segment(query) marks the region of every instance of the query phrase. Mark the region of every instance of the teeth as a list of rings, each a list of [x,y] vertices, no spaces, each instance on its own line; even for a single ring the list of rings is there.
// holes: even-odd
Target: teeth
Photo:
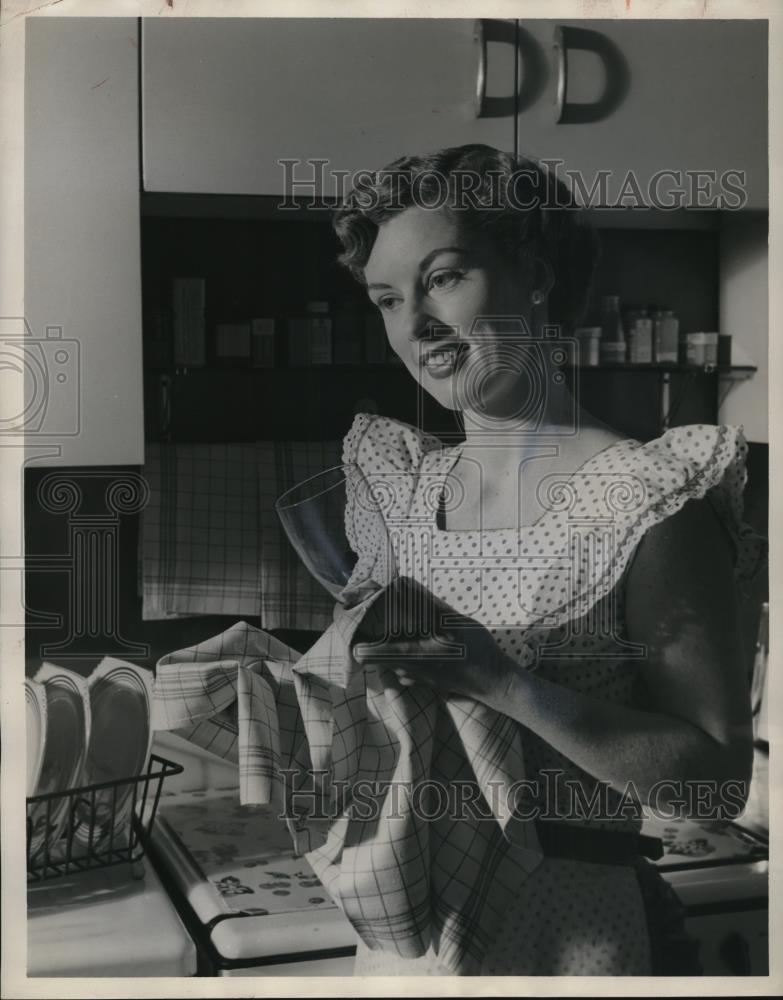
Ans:
[[[456,356],[456,349],[452,348],[447,350],[435,352],[432,352],[425,357],[425,365],[441,365],[453,363]]]

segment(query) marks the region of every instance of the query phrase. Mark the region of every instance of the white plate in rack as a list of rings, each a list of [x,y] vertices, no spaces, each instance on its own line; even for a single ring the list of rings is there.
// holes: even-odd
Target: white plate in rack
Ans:
[[[142,774],[146,769],[152,741],[151,710],[153,695],[153,678],[150,670],[110,657],[105,657],[88,678],[92,723],[84,770],[85,784],[121,781]],[[96,793],[94,802],[85,800],[76,813],[80,821],[75,834],[77,844],[99,849],[127,847],[131,816],[135,805],[141,807],[145,786],[143,782],[122,784]],[[94,818],[93,829],[90,836],[90,818]]]
[[[31,796],[35,794],[39,779],[43,761],[46,738],[46,722],[47,718],[46,701],[46,694],[44,686],[31,678],[25,678],[26,734],[26,795]]]
[[[90,703],[88,686],[84,678],[68,669],[44,662],[33,680],[43,687],[46,697],[46,717],[45,744],[35,794],[39,795],[62,791],[78,786],[81,782],[83,766],[90,734]],[[30,860],[36,860],[47,844],[50,858],[54,859],[59,853],[58,842],[68,825],[70,801],[68,795],[57,799],[35,804],[29,811]]]

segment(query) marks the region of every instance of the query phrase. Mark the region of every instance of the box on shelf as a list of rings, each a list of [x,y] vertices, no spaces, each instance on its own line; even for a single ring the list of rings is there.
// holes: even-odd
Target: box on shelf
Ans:
[[[215,357],[220,360],[246,360],[250,358],[251,352],[251,324],[247,323],[229,323],[217,324],[215,330]]]

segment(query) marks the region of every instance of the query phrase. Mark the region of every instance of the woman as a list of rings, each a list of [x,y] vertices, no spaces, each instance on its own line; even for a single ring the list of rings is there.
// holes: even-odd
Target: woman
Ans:
[[[749,701],[736,612],[735,575],[746,573],[754,542],[739,516],[746,446],[740,428],[701,426],[674,429],[647,445],[628,439],[578,406],[560,369],[563,345],[551,336],[553,326],[570,335],[585,307],[596,255],[595,238],[568,201],[568,192],[533,162],[483,146],[464,146],[424,157],[404,157],[358,186],[335,214],[334,227],[343,245],[342,259],[382,315],[390,344],[423,390],[462,416],[466,441],[453,447],[397,421],[360,414],[345,441],[345,460],[357,462],[367,477],[408,476],[405,509],[423,518],[435,482],[440,500],[428,525],[430,568],[413,557],[399,569],[438,611],[456,611],[463,629],[440,625],[419,637],[353,644],[353,657],[366,668],[391,663],[401,686],[428,685],[448,697],[472,698],[518,723],[527,774],[570,779],[545,795],[557,822],[537,822],[544,859],[527,879],[483,961],[485,974],[692,974],[699,971],[673,896],[641,852],[638,812],[573,810],[600,788],[609,789],[608,803],[629,802],[629,788],[644,805],[680,802],[692,782],[713,782],[742,799],[753,761]],[[403,960],[359,945],[356,973],[441,974],[435,943],[422,958]],[[582,573],[552,575],[551,560],[572,556],[577,524],[590,530],[600,518],[609,530],[599,556],[581,563]],[[437,654],[456,637],[466,651],[459,661]],[[549,564],[546,587],[535,574]]]

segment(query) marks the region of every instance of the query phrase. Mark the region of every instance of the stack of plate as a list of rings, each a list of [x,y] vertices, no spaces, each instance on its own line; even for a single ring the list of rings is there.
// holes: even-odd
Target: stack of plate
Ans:
[[[64,837],[67,832],[71,857],[125,844],[137,795],[135,783],[115,784],[143,773],[149,756],[152,735],[150,723],[153,683],[150,671],[106,656],[87,679],[65,668],[45,662],[33,678],[25,680],[27,723],[27,796],[36,796],[106,782],[116,783],[111,787],[76,796],[65,795],[31,805],[28,813],[29,863],[39,860],[43,856],[54,862],[66,852]]]

